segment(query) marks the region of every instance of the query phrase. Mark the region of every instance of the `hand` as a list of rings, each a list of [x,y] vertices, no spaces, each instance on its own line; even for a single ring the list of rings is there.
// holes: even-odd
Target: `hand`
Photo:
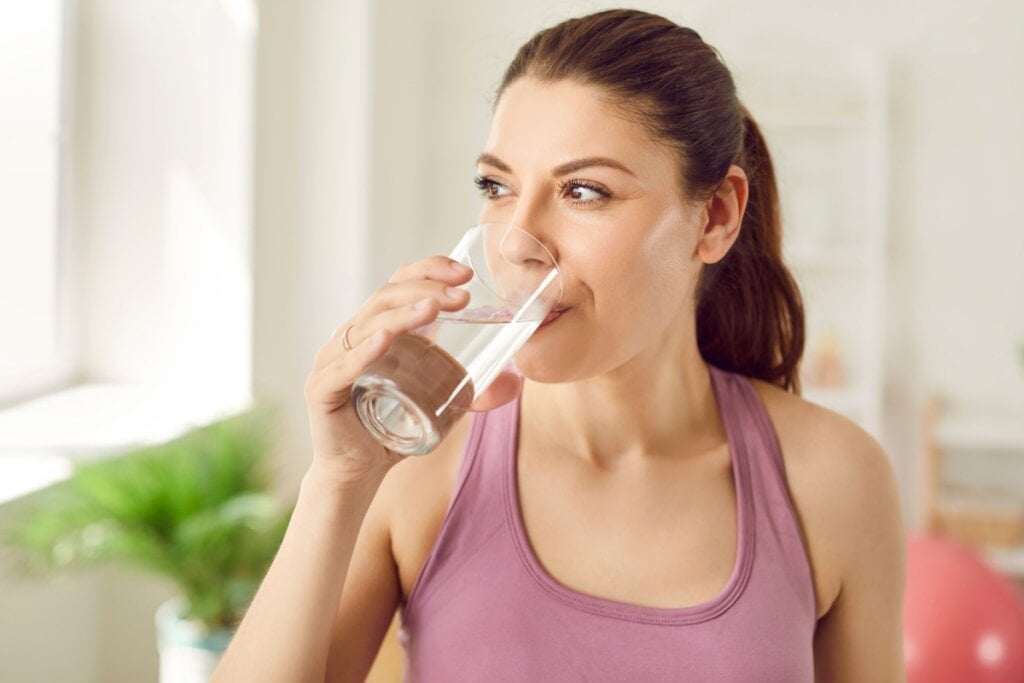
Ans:
[[[350,400],[352,383],[367,367],[386,352],[397,337],[429,323],[442,311],[460,311],[468,302],[468,293],[454,286],[469,282],[473,272],[444,256],[434,256],[402,267],[366,301],[354,317],[336,329],[329,342],[319,349],[314,360],[314,370],[307,376],[305,387],[314,455],[314,464],[338,483],[356,483],[388,469],[404,457],[380,445],[363,427]],[[471,406],[472,411],[486,411],[513,400],[521,390],[521,378],[513,372],[503,372]],[[342,340],[346,329],[352,350],[345,350]]]

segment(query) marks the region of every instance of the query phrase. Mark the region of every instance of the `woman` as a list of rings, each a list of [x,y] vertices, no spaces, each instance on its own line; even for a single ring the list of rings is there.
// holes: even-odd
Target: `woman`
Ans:
[[[568,21],[538,34],[520,49],[502,81],[476,183],[485,196],[479,222],[507,222],[529,230],[547,245],[564,270],[564,314],[534,335],[515,358],[520,374],[506,373],[472,406],[475,411],[429,456],[403,460],[377,445],[357,423],[348,394],[352,381],[400,335],[467,303],[446,289],[471,277],[439,256],[402,267],[318,353],[306,386],[314,453],[285,542],[217,672],[221,681],[362,680],[398,607],[412,680],[490,680],[900,681],[904,539],[893,472],[877,443],[847,419],[798,398],[797,368],[804,342],[800,294],[781,260],[779,214],[772,164],[757,126],[738,100],[729,71],[695,32],[648,13],[616,10]]]

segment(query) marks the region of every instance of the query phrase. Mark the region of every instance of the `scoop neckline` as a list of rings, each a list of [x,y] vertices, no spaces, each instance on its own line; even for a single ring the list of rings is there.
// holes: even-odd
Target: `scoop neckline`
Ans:
[[[730,578],[717,596],[698,604],[680,607],[661,607],[645,606],[587,594],[564,585],[549,574],[540,563],[527,536],[520,505],[517,471],[521,397],[516,397],[512,419],[508,420],[509,430],[503,491],[507,519],[518,557],[533,582],[556,600],[572,608],[598,615],[643,623],[674,625],[697,623],[710,620],[726,612],[742,593],[749,579],[753,559],[754,531],[749,466],[749,451],[735,412],[722,410],[728,372],[707,364],[717,408],[725,429],[733,476],[736,498],[737,535],[736,554]],[[738,407],[744,405],[741,400],[731,400],[729,404]]]

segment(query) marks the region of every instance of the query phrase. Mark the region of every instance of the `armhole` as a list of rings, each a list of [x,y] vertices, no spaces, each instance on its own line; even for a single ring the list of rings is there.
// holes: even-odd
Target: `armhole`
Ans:
[[[417,597],[421,591],[421,586],[432,569],[441,541],[452,522],[454,509],[468,479],[479,448],[479,443],[483,435],[487,414],[483,412],[477,412],[472,414],[470,431],[463,449],[454,485],[445,514],[426,559],[415,580],[406,601],[401,606],[401,610],[403,621],[407,619],[408,615],[415,605]]]

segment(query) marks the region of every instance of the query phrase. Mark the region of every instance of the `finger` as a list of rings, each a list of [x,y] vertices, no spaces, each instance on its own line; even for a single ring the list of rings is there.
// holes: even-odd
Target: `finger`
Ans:
[[[472,273],[471,269],[445,256],[432,256],[427,258],[404,265],[397,269],[388,282],[392,283],[424,279],[435,279],[450,283],[461,283],[467,281]]]
[[[427,297],[413,304],[386,311],[377,315],[363,323],[358,323],[348,332],[348,339],[353,348],[360,346],[364,341],[380,330],[386,330],[392,338],[413,330],[427,324],[435,319],[440,311],[435,299]],[[333,363],[340,357],[351,352],[344,348],[342,343],[343,335],[338,335],[319,350],[314,360],[314,368],[320,368]]]
[[[442,310],[451,311],[458,310],[468,303],[469,295],[467,290],[442,281],[430,280],[387,283],[366,301],[358,313],[358,319],[363,320],[388,310],[411,304],[430,296],[435,299]]]
[[[332,333],[330,338],[332,341],[341,336],[345,334],[349,327],[354,326],[355,322],[354,320],[351,320],[337,327]]]
[[[429,296],[435,298],[443,310],[458,310],[466,303],[467,291],[443,282],[430,280],[386,283],[364,303],[356,317],[335,328],[331,336],[332,340],[344,334],[349,327],[369,319],[378,314],[387,310],[411,304]]]
[[[310,405],[321,405],[336,408],[346,403],[350,397],[352,385],[356,379],[369,365],[380,357],[389,347],[394,338],[388,330],[382,329],[374,336],[355,346],[353,350],[315,369],[307,376],[304,389],[305,398]]]

